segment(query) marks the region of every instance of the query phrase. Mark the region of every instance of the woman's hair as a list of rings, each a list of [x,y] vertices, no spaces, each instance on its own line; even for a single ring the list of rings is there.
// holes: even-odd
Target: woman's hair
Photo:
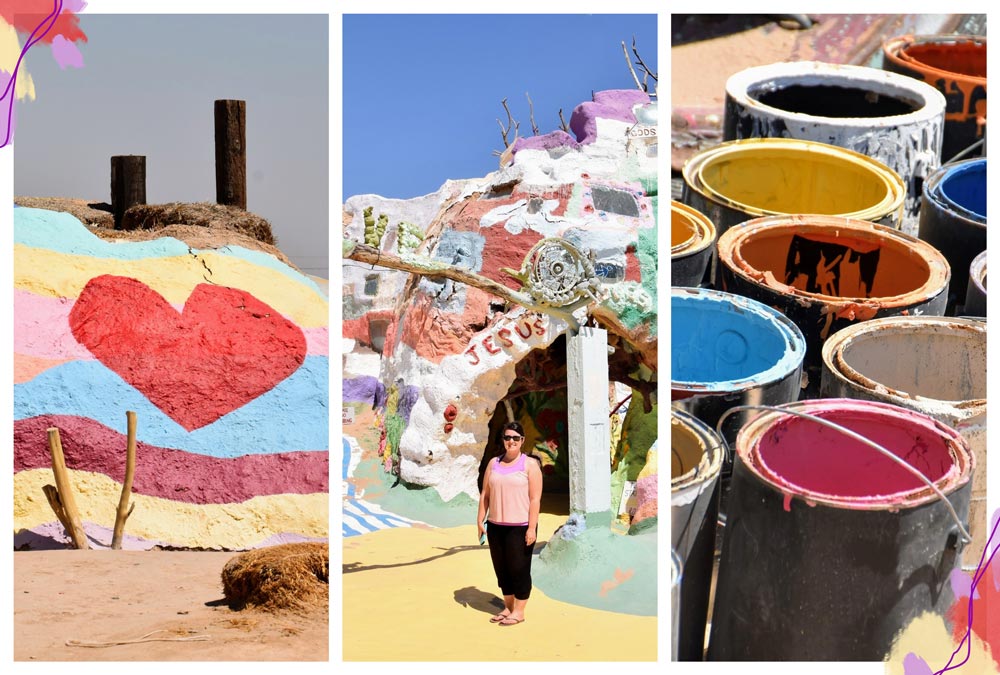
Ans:
[[[502,430],[501,434],[508,430],[512,430],[517,432],[520,436],[524,436],[525,434],[524,430],[521,424],[517,422],[510,422],[505,424]]]
[[[502,440],[503,435],[509,430],[514,431],[526,439],[524,430],[521,424],[517,422],[509,422],[502,427],[499,446],[495,457],[502,457],[505,453],[505,446]],[[541,460],[532,453],[530,448],[526,444],[521,446],[521,452],[529,457],[533,458],[541,464]]]

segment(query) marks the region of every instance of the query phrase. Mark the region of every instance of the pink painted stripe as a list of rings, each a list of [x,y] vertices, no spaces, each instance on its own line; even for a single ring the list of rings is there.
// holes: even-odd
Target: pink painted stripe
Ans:
[[[69,328],[68,316],[74,305],[75,299],[39,296],[28,291],[14,289],[14,353],[54,360],[94,360],[93,355],[74,338]],[[301,328],[306,340],[307,356],[329,356],[329,331],[328,327]],[[179,312],[184,306],[173,305]]]
[[[327,451],[297,451],[263,455],[249,455],[233,458],[217,458],[138,442],[136,472],[132,488],[140,494],[193,504],[239,503],[257,496],[281,494],[308,494],[329,492],[329,456]],[[120,483],[124,481],[126,436],[87,417],[44,415],[15,421],[14,426],[14,472],[51,467],[51,460],[46,431],[50,426],[59,428],[67,466],[72,469],[101,473]]]

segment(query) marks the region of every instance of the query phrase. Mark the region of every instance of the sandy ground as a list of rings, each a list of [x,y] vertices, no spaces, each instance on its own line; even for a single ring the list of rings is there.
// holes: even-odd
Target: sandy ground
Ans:
[[[329,614],[326,606],[298,614],[290,613],[272,614],[253,610],[233,611],[224,603],[220,573],[226,562],[237,554],[229,552],[131,551],[86,551],[67,550],[14,552],[14,660],[19,661],[311,661],[328,660]],[[155,631],[151,637],[162,637],[170,640],[97,647],[69,646],[66,641],[105,643],[134,640]],[[204,641],[188,641],[196,636],[208,636]]]
[[[402,528],[385,530],[343,539],[343,657],[345,661],[648,661],[657,660],[657,618],[597,610],[548,598],[537,586],[532,591],[523,624],[506,627],[489,624],[489,619],[502,605],[487,547],[478,545],[475,527],[471,525],[449,528]],[[566,517],[542,512],[539,524],[539,542],[545,542]]]

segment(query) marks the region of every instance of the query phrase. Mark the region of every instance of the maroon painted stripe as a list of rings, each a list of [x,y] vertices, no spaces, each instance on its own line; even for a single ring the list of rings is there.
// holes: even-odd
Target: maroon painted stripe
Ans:
[[[218,458],[137,442],[136,469],[132,489],[139,494],[194,504],[238,503],[257,496],[280,494],[309,494],[329,491],[329,453],[325,451],[299,451],[231,458]],[[77,416],[45,415],[14,421],[14,471],[51,467],[51,458],[47,438],[47,427],[58,427],[68,468],[101,473],[120,483],[124,481],[126,436],[91,419]]]

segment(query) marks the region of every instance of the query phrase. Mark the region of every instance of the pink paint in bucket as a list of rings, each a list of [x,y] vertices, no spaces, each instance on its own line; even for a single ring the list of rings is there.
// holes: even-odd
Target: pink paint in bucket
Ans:
[[[762,477],[804,499],[834,501],[847,508],[890,506],[912,501],[927,489],[926,484],[887,457],[836,430],[821,426],[807,419],[789,416],[776,422],[760,434],[748,455]],[[954,436],[941,430],[934,420],[904,409],[880,410],[853,400],[831,399],[809,413],[851,430],[888,449],[936,483],[956,479],[961,468],[949,442]]]
[[[876,661],[888,654],[897,635],[914,617],[929,612],[944,616],[954,599],[949,580],[966,538],[974,458],[965,440],[953,429],[921,413],[884,403],[849,399],[816,399],[787,404],[759,415],[743,426],[735,443],[736,456],[715,597],[708,660],[807,661]],[[816,418],[853,431],[923,473],[933,488],[879,451],[837,429],[824,428]]]

